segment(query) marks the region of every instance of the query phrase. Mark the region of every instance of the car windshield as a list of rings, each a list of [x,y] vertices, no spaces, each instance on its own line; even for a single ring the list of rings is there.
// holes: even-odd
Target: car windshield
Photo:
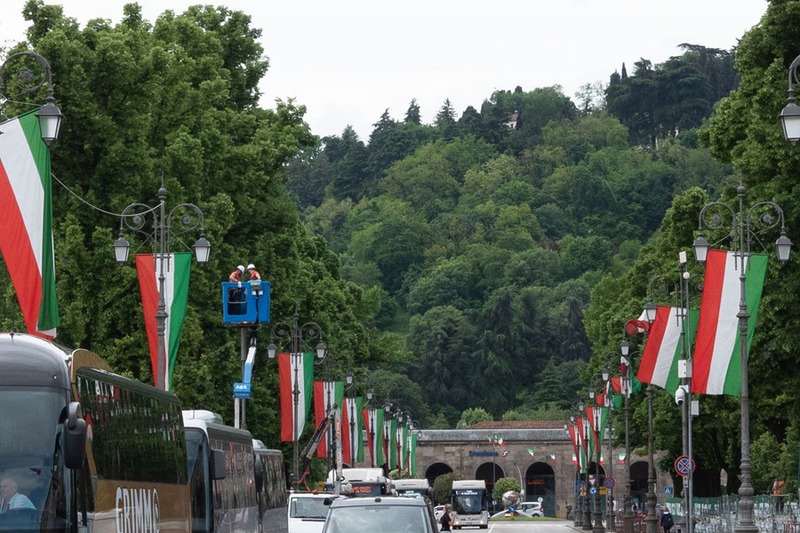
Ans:
[[[477,496],[472,495],[468,496],[458,495],[453,498],[453,509],[459,514],[480,514],[482,510],[481,499]]]
[[[56,441],[59,417],[65,405],[64,395],[52,390],[0,390],[0,405],[6,415],[0,417],[0,499],[3,507],[10,511],[0,514],[0,531],[21,531],[19,524],[14,515],[33,514],[37,523],[44,508],[54,471],[54,461],[56,457]]]
[[[324,498],[314,497],[308,497],[298,496],[292,498],[291,502],[290,513],[290,518],[311,519],[319,519],[324,520],[327,514],[329,506],[324,504]]]
[[[370,505],[355,507],[344,507],[331,509],[326,526],[326,533],[432,533],[429,521],[426,516],[424,507],[414,506],[386,505]]]

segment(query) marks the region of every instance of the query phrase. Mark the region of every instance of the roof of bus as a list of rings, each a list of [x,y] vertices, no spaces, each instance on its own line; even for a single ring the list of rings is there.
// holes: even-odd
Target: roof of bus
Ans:
[[[388,481],[381,468],[342,468],[342,475],[347,482],[384,482]],[[334,482],[335,470],[330,470],[328,477],[328,482],[330,483]]]
[[[421,478],[419,479],[398,479],[391,481],[395,488],[403,489],[410,488],[430,488],[430,484],[427,478]]]
[[[64,388],[69,387],[68,367],[70,354],[68,350],[53,343],[31,335],[16,333],[0,333],[0,364],[4,370],[0,376],[0,381],[5,384],[11,384],[35,386],[54,386]]]
[[[206,410],[182,410],[184,426],[187,428],[196,428],[202,430],[207,436],[211,433],[218,435],[226,435],[225,439],[233,439],[248,444],[252,447],[253,442],[252,435],[246,430],[225,425],[221,421],[221,416]]]
[[[452,483],[452,489],[467,488],[485,488],[486,484],[484,480],[454,480]]]

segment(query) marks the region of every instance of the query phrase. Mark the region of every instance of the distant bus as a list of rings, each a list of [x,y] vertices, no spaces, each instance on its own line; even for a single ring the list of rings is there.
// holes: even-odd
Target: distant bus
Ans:
[[[224,425],[221,416],[206,410],[183,410],[183,419],[186,435],[192,506],[192,532],[257,533],[260,522],[255,474],[255,459],[252,436],[248,431]]]
[[[50,342],[25,334],[0,333],[0,405],[5,413],[0,420],[0,483],[13,482],[30,501],[30,505],[0,514],[0,531],[28,531],[109,533],[142,531],[185,532],[190,528],[190,497],[188,480],[186,446],[179,402],[175,395],[112,373],[108,364],[96,354],[80,349],[71,352]]]
[[[257,493],[258,507],[262,525],[261,529],[263,533],[286,533],[288,529],[288,497],[285,466],[283,454],[281,450],[267,448],[262,441],[253,439],[255,458],[256,485],[263,487]]]
[[[385,477],[381,468],[342,468],[342,474],[343,478],[342,483],[342,494],[353,497],[365,496],[366,497],[388,495],[390,492],[390,483],[389,479]],[[326,491],[333,491],[336,471],[331,469],[324,487]]]
[[[457,515],[453,527],[457,529],[468,526],[477,526],[481,528],[488,528],[489,508],[491,499],[484,480],[455,480],[452,482],[451,503],[454,511]]]
[[[424,478],[419,479],[398,479],[392,481],[392,493],[399,496],[405,496],[412,497],[421,496],[430,499],[431,493],[431,489],[429,481]]]

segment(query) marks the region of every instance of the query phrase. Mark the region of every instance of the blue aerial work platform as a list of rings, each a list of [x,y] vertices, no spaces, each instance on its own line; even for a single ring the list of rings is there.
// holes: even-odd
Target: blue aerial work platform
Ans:
[[[270,283],[266,281],[248,281],[244,282],[222,282],[222,291],[223,323],[230,325],[243,325],[269,323],[270,313]]]

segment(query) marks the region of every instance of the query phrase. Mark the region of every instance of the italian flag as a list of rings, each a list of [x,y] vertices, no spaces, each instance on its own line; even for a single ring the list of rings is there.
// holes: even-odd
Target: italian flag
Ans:
[[[382,443],[383,439],[383,417],[384,413],[382,409],[369,408],[362,411],[363,415],[365,428],[367,429],[367,442],[370,453],[371,463],[376,466],[383,464],[384,460]]]
[[[56,336],[56,329],[59,324],[55,279],[54,248],[52,230],[52,207],[50,161],[49,149],[42,139],[36,111],[32,111],[0,124],[0,222],[0,248],[15,291],[28,333],[51,339]]]
[[[685,310],[677,307],[659,306],[656,310],[656,319],[650,327],[637,374],[637,378],[641,382],[658,386],[674,394],[680,384],[680,379],[678,375],[678,361],[681,357],[682,348],[681,344],[682,322]],[[689,327],[687,332],[689,345],[697,329],[699,314],[698,310],[689,310],[687,321]]]
[[[409,440],[410,444],[409,459],[409,463],[407,469],[412,478],[416,478],[416,459],[417,437],[417,433],[413,432],[412,433]]]
[[[187,309],[191,253],[183,253],[165,254],[163,260],[156,254],[136,254],[135,261],[139,282],[147,337],[155,386],[164,390],[169,390],[183,325]],[[166,314],[164,337],[165,341],[165,361],[158,362],[158,336],[156,314],[158,309],[159,293],[159,278],[161,274],[162,262],[164,269],[164,298]]]
[[[286,442],[298,441],[303,432],[306,419],[309,413],[312,399],[313,381],[314,352],[306,352],[297,354],[283,353],[278,354],[279,380],[281,415],[281,441]],[[294,402],[293,393],[295,382],[295,375],[299,391],[297,403],[297,421],[296,436],[294,432]]]
[[[363,444],[361,436],[361,426],[358,415],[361,410],[362,398],[359,397],[355,398],[344,398],[343,421],[343,452],[347,462],[353,467],[357,461],[363,460]],[[351,429],[351,418],[354,423]],[[351,435],[354,431],[355,435]]]
[[[332,409],[334,405],[341,406],[344,395],[344,381],[313,381],[313,394],[315,419],[318,426],[329,414],[329,409]],[[326,432],[317,449],[317,457],[327,457],[327,452],[330,448],[330,438],[334,431],[333,426]]]
[[[694,372],[691,392],[712,395],[731,395],[736,396],[741,394],[741,351],[738,313],[741,293],[741,262],[734,253],[721,250],[709,250],[707,261],[694,356]],[[751,254],[745,262],[745,298],[749,314],[747,338],[748,354],[757,319],[758,309],[766,272],[767,256],[762,254]]]

